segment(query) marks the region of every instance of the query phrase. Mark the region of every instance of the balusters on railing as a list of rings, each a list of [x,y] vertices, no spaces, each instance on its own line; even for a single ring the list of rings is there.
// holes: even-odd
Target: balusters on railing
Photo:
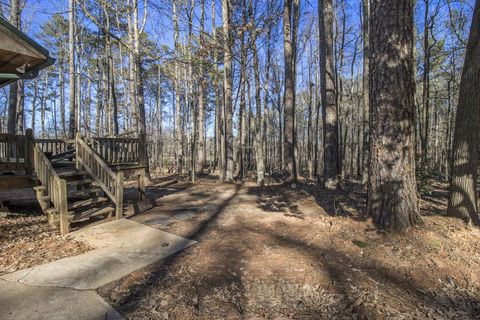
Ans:
[[[53,155],[63,153],[67,151],[69,143],[67,141],[60,139],[36,139],[35,142],[36,144],[40,145],[41,150],[46,153],[50,153]]]
[[[33,153],[34,153],[34,169],[37,175],[37,179],[41,182],[45,189],[44,193],[50,197],[50,201],[57,210],[58,212],[60,223],[60,230],[62,235],[68,234],[69,230],[67,191],[66,179],[61,179],[44,153],[39,145],[35,145]]]
[[[75,144],[76,144],[76,165],[78,170],[83,169],[89,173],[90,175],[102,189],[108,197],[112,200],[116,207],[116,217],[121,219],[123,212],[123,173],[120,172],[116,174],[112,171],[106,162],[102,158],[102,153],[97,151],[106,144],[98,143],[98,139],[86,138],[85,140],[77,133]]]
[[[28,175],[32,174],[33,139],[32,129],[26,129],[26,135],[0,134],[0,170],[7,171],[21,171]]]
[[[138,138],[86,138],[85,140],[96,153],[101,156],[104,161],[110,165],[121,164],[139,164],[138,149]]]

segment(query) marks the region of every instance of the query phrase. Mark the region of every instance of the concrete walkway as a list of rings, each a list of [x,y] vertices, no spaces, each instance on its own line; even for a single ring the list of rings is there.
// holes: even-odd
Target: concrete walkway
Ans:
[[[121,315],[92,290],[77,290],[58,287],[41,287],[25,285],[16,282],[0,280],[0,319],[39,320],[61,320],[66,319],[97,320],[102,320],[107,319],[112,320],[123,319]]]
[[[62,319],[121,319],[120,315],[100,298],[93,290],[118,279],[134,271],[166,257],[196,242],[126,219],[109,222],[74,232],[72,236],[77,240],[88,243],[96,249],[81,255],[66,258],[1,276],[0,285],[0,319]]]

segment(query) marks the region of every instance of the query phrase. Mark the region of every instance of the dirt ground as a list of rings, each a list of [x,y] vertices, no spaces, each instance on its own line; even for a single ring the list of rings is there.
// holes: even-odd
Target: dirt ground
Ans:
[[[460,221],[444,217],[447,195],[445,184],[433,181],[423,186],[421,204],[424,223],[404,236],[378,231],[362,213],[366,194],[358,183],[346,182],[335,192],[326,191],[311,183],[305,182],[293,187],[273,183],[260,189],[253,182],[226,184],[213,177],[204,177],[194,184],[183,181],[164,188],[152,186],[147,188],[147,199],[137,204],[135,186],[128,184],[126,202],[134,215],[131,219],[199,242],[170,257],[127,276],[98,290],[101,295],[128,319],[427,319],[480,319],[480,229],[466,226]],[[91,250],[85,244],[60,237],[57,229],[50,227],[27,190],[11,196],[10,210],[16,214],[0,217],[0,275]],[[174,178],[169,176],[155,182],[163,185]]]
[[[204,178],[195,184],[181,183],[162,189],[151,187],[146,191],[149,199],[139,204],[132,219],[184,237],[196,240],[197,244],[177,254],[129,275],[100,289],[99,293],[128,319],[395,319],[480,319],[480,229],[465,226],[459,221],[442,216],[446,205],[446,192],[444,183],[432,183],[423,191],[422,208],[424,224],[405,235],[397,235],[380,232],[362,214],[365,194],[360,185],[352,182],[345,184],[335,193],[322,190],[312,184],[299,184],[295,188],[272,184],[264,188],[257,188],[253,183],[225,184],[214,178]]]
[[[31,189],[13,191],[11,192],[1,192],[0,195],[3,199],[10,199],[12,200],[8,205],[10,213],[4,212],[0,213],[0,274],[8,273],[67,257],[77,255],[85,252],[91,249],[86,245],[69,238],[62,238],[58,229],[49,225],[45,216],[41,214],[41,210],[36,203]]]

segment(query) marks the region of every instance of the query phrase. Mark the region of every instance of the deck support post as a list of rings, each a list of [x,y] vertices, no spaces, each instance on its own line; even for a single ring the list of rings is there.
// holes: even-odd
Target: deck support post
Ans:
[[[121,219],[123,216],[123,197],[124,193],[123,191],[124,187],[123,184],[124,176],[123,172],[118,172],[116,176],[116,191],[115,195],[116,199],[115,203],[116,207],[116,219]]]
[[[62,179],[61,178],[58,188],[60,189],[53,192],[59,192],[59,209],[60,227],[60,231],[62,236],[65,236],[70,230],[68,211],[67,198],[67,189],[66,180]]]
[[[79,147],[79,139],[82,139],[80,134],[78,131],[75,137],[75,148],[76,152],[79,152],[80,148]],[[79,160],[81,157],[82,156],[77,154],[76,157],[75,161],[76,169],[80,171],[82,168],[82,166]]]
[[[146,174],[144,170],[143,171],[143,172],[138,175],[138,198],[139,200],[143,200],[145,199],[146,191]]]
[[[32,129],[28,129],[26,130],[25,151],[25,160],[24,158],[25,164],[25,172],[27,176],[31,176],[33,173],[33,154],[34,140],[33,133]]]

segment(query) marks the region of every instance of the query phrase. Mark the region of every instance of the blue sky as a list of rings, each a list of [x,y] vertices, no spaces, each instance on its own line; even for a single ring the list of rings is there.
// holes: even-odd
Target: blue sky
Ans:
[[[26,0],[27,4],[22,14],[23,28],[31,37],[36,38],[42,24],[49,20],[55,13],[68,14],[68,0]],[[149,12],[146,30],[152,40],[173,47],[173,30],[171,10],[171,0],[166,1],[160,0],[148,0],[149,6]],[[348,32],[346,40],[347,45],[346,54],[346,60],[351,59],[354,40],[360,33],[360,0],[345,0]],[[305,29],[310,21],[318,16],[317,6],[318,0],[301,0],[301,30]],[[417,0],[415,15],[417,31],[420,35],[423,29],[424,0]],[[430,0],[432,7],[440,2],[440,13],[439,26],[448,20],[448,10],[444,0]],[[452,8],[459,8],[461,4],[471,17],[474,0],[450,0]],[[302,67],[306,68],[309,64],[305,62],[306,54],[304,60],[299,63],[298,87],[304,87],[306,78],[302,72]],[[283,44],[280,32],[275,43],[275,53],[282,64]],[[211,0],[206,0],[206,31],[211,30]],[[221,26],[221,0],[216,0],[216,25]],[[199,13],[199,0],[196,0],[197,5],[194,14],[194,24],[198,25]],[[184,17],[180,16],[180,28],[186,30],[186,22]],[[95,29],[97,28],[83,16],[81,22]],[[361,60],[359,55],[357,62],[356,72],[361,72]],[[256,5],[265,4],[263,0],[253,0]],[[265,48],[261,48],[260,55],[261,62],[264,58],[263,53]],[[4,7],[8,4],[9,0],[0,0]],[[142,12],[143,0],[139,0],[140,12]],[[282,1],[278,0],[278,5],[281,6]],[[316,21],[313,27],[316,33]],[[447,34],[440,34],[441,38]],[[165,103],[170,103],[168,98]],[[350,73],[346,69],[344,73]],[[347,67],[350,62],[346,62]],[[169,109],[170,105],[165,107]]]

